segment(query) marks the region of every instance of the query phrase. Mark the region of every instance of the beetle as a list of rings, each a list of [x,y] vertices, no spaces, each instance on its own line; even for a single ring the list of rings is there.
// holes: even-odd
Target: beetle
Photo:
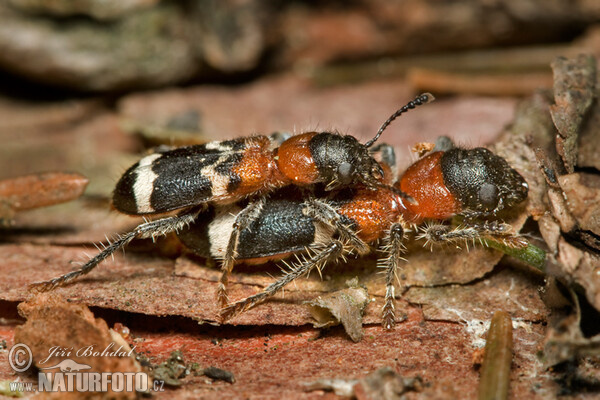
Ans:
[[[439,243],[492,238],[516,248],[527,247],[527,241],[498,218],[502,211],[513,207],[526,199],[529,187],[521,175],[502,158],[483,148],[467,149],[453,147],[442,151],[435,151],[419,159],[395,180],[385,181],[375,190],[364,184],[356,184],[335,192],[324,190],[309,194],[299,192],[294,187],[281,189],[268,198],[255,201],[250,220],[239,226],[240,216],[247,212],[249,199],[226,205],[213,204],[196,206],[174,216],[144,223],[107,246],[80,269],[49,281],[33,284],[38,290],[49,290],[89,272],[104,259],[137,237],[153,237],[174,231],[185,245],[202,256],[228,261],[229,254],[235,254],[236,261],[252,263],[283,259],[291,254],[306,253],[305,257],[294,263],[282,277],[259,293],[233,303],[221,303],[221,317],[226,320],[267,299],[297,277],[351,253],[360,255],[368,253],[380,243],[384,256],[379,263],[385,269],[386,283],[385,304],[382,311],[383,326],[390,330],[395,324],[394,300],[395,292],[393,281],[399,267],[407,232],[414,226],[420,226],[420,238],[430,243]],[[390,171],[395,165],[393,150],[390,146],[380,148],[378,163]],[[218,290],[218,300],[227,299],[226,291],[227,277],[232,269],[224,269]],[[459,228],[443,222],[456,215],[464,217],[463,223]]]
[[[288,185],[307,187],[317,183],[324,184],[328,191],[359,183],[374,190],[380,186],[383,173],[381,166],[372,156],[372,147],[392,121],[409,110],[435,100],[430,93],[420,95],[399,109],[386,120],[372,139],[363,144],[351,135],[343,135],[333,132],[307,132],[289,137],[280,135],[265,136],[259,135],[159,151],[144,157],[125,172],[116,185],[113,195],[113,206],[120,212],[131,215],[159,214],[207,203],[222,205],[234,203],[249,196],[259,196]]]
[[[409,110],[435,100],[431,94],[426,93],[418,96],[392,114],[381,126],[374,137],[363,145],[354,136],[328,132],[309,132],[291,136],[274,134],[269,137],[258,135],[171,149],[161,149],[144,157],[125,172],[117,183],[113,193],[112,204],[116,210],[129,215],[157,215],[174,211],[179,215],[159,220],[132,232],[107,245],[109,250],[124,246],[135,237],[154,237],[178,230],[193,221],[198,206],[232,204],[250,197],[244,209],[237,215],[222,266],[222,277],[219,287],[219,303],[223,306],[227,304],[226,290],[227,278],[233,266],[240,232],[248,227],[258,215],[268,193],[279,188],[292,185],[310,190],[317,184],[324,186],[326,191],[333,191],[359,183],[373,191],[384,184],[384,168],[375,160],[377,152],[385,150],[385,146],[373,146],[389,125],[398,117]],[[81,268],[87,272],[106,257],[101,253]],[[64,277],[63,281],[73,279],[75,273]],[[58,285],[60,280],[55,280],[53,285]]]
[[[528,185],[521,175],[502,158],[483,148],[466,149],[454,147],[444,151],[435,151],[412,164],[393,185],[383,187],[376,191],[358,185],[324,198],[299,199],[286,194],[269,199],[254,222],[241,233],[237,260],[252,263],[285,257],[290,254],[308,250],[308,256],[291,265],[285,275],[259,293],[226,306],[221,310],[221,316],[226,320],[258,304],[274,294],[295,278],[351,253],[360,255],[368,253],[379,243],[379,250],[385,254],[379,261],[379,266],[385,269],[386,285],[385,303],[382,312],[382,324],[387,329],[391,329],[395,322],[394,300],[396,292],[393,283],[400,263],[407,231],[416,226],[421,233],[417,236],[430,244],[491,239],[501,241],[508,247],[523,248],[528,246],[527,240],[512,231],[512,227],[497,218],[503,210],[512,208],[527,199]],[[215,209],[178,234],[180,239],[200,255],[222,258],[224,245],[217,240],[219,231],[227,238],[236,210]],[[457,227],[442,223],[455,216],[463,216],[463,223]]]

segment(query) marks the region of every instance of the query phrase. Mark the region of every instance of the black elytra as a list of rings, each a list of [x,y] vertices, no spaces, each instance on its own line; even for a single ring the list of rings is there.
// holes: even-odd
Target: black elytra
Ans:
[[[237,259],[241,260],[256,259],[293,252],[300,252],[315,242],[315,228],[314,219],[304,214],[304,203],[293,198],[271,198],[261,210],[259,216],[248,228],[241,231],[237,251]],[[204,212],[200,213],[195,222],[178,232],[178,236],[186,247],[202,257],[214,257],[220,251],[214,248],[216,227],[221,223],[220,218],[226,218],[230,215],[227,209],[219,208],[219,216],[213,206]]]

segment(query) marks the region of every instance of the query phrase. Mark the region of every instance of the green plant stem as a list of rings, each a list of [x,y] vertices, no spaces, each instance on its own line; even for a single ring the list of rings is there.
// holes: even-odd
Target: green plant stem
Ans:
[[[498,250],[510,256],[520,260],[537,269],[543,273],[545,273],[546,252],[538,247],[530,244],[523,248],[516,248],[507,246],[500,242],[486,238],[485,242],[490,247]]]

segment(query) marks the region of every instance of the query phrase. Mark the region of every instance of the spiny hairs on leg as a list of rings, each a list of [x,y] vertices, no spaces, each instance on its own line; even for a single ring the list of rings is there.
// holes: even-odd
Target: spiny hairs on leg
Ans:
[[[259,304],[275,294],[289,283],[301,276],[308,273],[315,267],[322,268],[327,262],[332,261],[340,257],[344,250],[343,244],[336,240],[331,242],[315,254],[309,257],[305,260],[300,259],[300,262],[292,264],[292,268],[288,271],[278,280],[270,285],[262,291],[245,299],[236,302],[226,307],[221,309],[220,316],[225,321]]]
[[[512,226],[503,222],[493,221],[486,221],[479,223],[470,223],[464,226],[452,227],[447,225],[437,224],[430,224],[423,227],[422,232],[417,238],[426,240],[425,247],[429,244],[442,243],[452,243],[478,240],[483,244],[483,239],[490,239],[502,242],[508,247],[519,248],[526,247],[528,244],[527,240],[520,235],[512,233]]]
[[[332,226],[346,243],[359,254],[366,254],[370,251],[370,247],[362,240],[361,240],[351,228],[345,225],[341,219],[340,214],[330,205],[323,201],[319,200],[313,198],[305,202],[305,207],[303,212],[308,216],[312,217],[326,226]]]
[[[216,295],[218,304],[222,308],[229,304],[227,289],[230,274],[233,268],[234,262],[238,255],[237,249],[241,232],[246,229],[258,218],[265,204],[265,198],[263,197],[256,201],[252,202],[245,207],[236,217],[226,250],[225,256],[222,262],[221,269],[221,275],[218,286]]]
[[[384,249],[387,253],[387,257],[380,261],[378,267],[385,268],[386,282],[386,286],[385,303],[382,310],[382,325],[384,329],[391,330],[395,325],[395,295],[394,280],[397,276],[397,272],[401,258],[400,254],[404,251],[403,241],[404,237],[404,229],[400,223],[395,223],[390,229]]]
[[[37,282],[29,285],[29,289],[33,291],[44,292],[52,290],[88,273],[92,270],[101,262],[129,243],[136,238],[154,238],[158,236],[162,236],[173,231],[177,231],[193,222],[198,214],[197,209],[195,212],[187,213],[144,223],[138,226],[132,231],[120,236],[114,241],[102,246],[103,250],[91,259],[79,269],[50,280],[41,282]]]

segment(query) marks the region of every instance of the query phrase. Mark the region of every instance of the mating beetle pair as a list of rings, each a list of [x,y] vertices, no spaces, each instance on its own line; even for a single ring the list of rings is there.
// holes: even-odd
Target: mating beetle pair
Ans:
[[[366,254],[380,241],[385,255],[380,261],[386,276],[386,297],[383,312],[383,326],[389,330],[394,324],[394,277],[401,261],[405,231],[428,220],[442,221],[457,215],[464,215],[464,223],[459,229],[443,224],[428,224],[420,235],[429,242],[440,242],[495,238],[516,247],[527,246],[526,241],[511,232],[510,226],[493,219],[500,210],[512,207],[526,198],[528,189],[525,180],[501,158],[482,148],[468,150],[456,148],[431,153],[418,160],[396,179],[394,149],[384,144],[373,146],[388,125],[402,113],[434,99],[430,94],[424,94],[402,107],[386,120],[373,139],[362,145],[352,136],[326,132],[311,132],[289,137],[280,135],[243,137],[238,139],[179,148],[148,155],[126,171],[117,184],[113,198],[114,207],[123,213],[135,215],[159,214],[176,210],[176,215],[144,223],[110,243],[80,269],[51,280],[34,284],[38,290],[50,290],[89,272],[102,261],[135,238],[149,238],[175,232],[184,244],[200,255],[222,260],[222,273],[217,294],[222,318],[227,319],[267,299],[297,277],[351,253]],[[303,253],[282,277],[259,293],[231,304],[227,295],[228,277],[236,261],[254,263],[282,259],[289,255]]]

